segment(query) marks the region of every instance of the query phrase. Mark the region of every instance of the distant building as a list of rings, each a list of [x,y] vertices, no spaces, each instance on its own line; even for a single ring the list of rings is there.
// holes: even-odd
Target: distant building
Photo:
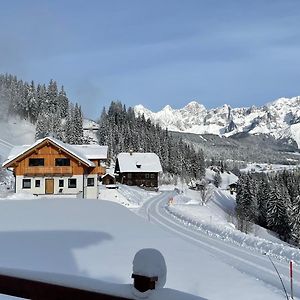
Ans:
[[[138,186],[151,187],[155,188],[158,187],[158,175],[162,170],[161,164],[158,156],[154,153],[129,152],[130,153],[120,153],[117,157],[115,168],[115,172],[118,176],[118,182],[128,185],[134,185]]]
[[[90,145],[70,145],[50,137],[46,137],[37,141],[32,145],[18,146],[13,148],[8,158],[2,166],[13,171],[15,178],[15,193],[28,193],[40,195],[46,194],[51,195],[51,194],[80,195],[84,198],[98,198],[98,178],[106,173],[107,150],[108,146]]]
[[[101,177],[102,181],[103,186],[104,185],[108,185],[115,184],[116,182],[115,176],[112,174],[107,173]]]

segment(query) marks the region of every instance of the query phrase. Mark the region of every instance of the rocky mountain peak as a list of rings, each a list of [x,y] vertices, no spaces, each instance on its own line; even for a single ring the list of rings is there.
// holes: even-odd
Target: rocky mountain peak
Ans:
[[[212,134],[230,136],[242,132],[246,132],[252,134],[269,134],[276,138],[291,138],[295,140],[300,148],[300,97],[292,98],[281,98],[260,107],[253,106],[249,107],[233,108],[226,104],[218,108],[206,109],[205,106],[195,101],[189,103],[181,109],[174,109],[169,105],[165,106],[160,112],[153,112],[149,110],[141,105],[135,106],[134,110],[136,114],[144,114],[146,118],[149,118],[163,127],[173,131],[201,134]]]

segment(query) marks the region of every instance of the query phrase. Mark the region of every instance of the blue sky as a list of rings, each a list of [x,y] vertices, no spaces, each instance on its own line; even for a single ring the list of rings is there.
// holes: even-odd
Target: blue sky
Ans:
[[[49,1],[37,0],[12,0],[1,3],[0,18],[0,73],[12,73],[23,79],[46,83],[52,78],[65,87],[70,99],[80,103],[86,116],[96,119],[100,114],[102,107],[109,104],[112,100],[119,100],[128,106],[140,104],[156,111],[168,104],[175,108],[182,107],[192,100],[196,100],[208,107],[220,106],[226,103],[234,107],[239,106],[261,105],[274,99],[284,96],[288,97],[300,95],[300,0],[293,0],[204,0],[113,0],[101,1],[53,0]]]

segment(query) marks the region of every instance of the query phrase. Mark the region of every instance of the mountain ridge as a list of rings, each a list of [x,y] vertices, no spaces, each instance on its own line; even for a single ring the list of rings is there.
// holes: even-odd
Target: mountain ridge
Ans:
[[[134,107],[135,114],[140,115],[144,114],[145,118],[150,120],[171,131],[199,134],[211,134],[228,137],[241,132],[245,132],[253,135],[260,134],[269,134],[278,139],[285,138],[295,140],[300,149],[300,96],[288,98],[282,97],[266,104],[262,106],[256,106],[232,108],[230,105],[225,104],[220,107],[208,109],[202,104],[194,100],[190,102],[182,108],[177,109],[173,109],[170,105],[166,105],[163,109],[157,112],[153,112],[140,104]]]

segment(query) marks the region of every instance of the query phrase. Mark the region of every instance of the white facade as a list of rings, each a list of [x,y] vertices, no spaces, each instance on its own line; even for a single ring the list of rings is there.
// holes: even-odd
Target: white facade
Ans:
[[[46,194],[46,179],[53,179],[54,187],[53,194],[64,195],[79,195],[85,198],[89,198],[94,199],[98,198],[98,185],[97,174],[87,175],[75,175],[68,177],[61,177],[57,176],[49,177],[36,177],[20,176],[16,176],[16,181],[15,185],[16,193],[25,193],[41,195]],[[94,185],[88,186],[92,182],[87,178],[93,178]],[[70,186],[71,183],[69,179],[73,180],[73,187]],[[76,188],[74,185],[74,178],[76,181]],[[28,187],[28,180],[30,180],[30,187]],[[25,179],[25,183],[22,181]]]
[[[94,199],[98,199],[99,191],[98,181],[98,177],[97,174],[91,174],[87,176],[85,174],[84,183],[84,198]],[[95,185],[89,185],[92,183],[91,181],[93,178],[93,184]]]

